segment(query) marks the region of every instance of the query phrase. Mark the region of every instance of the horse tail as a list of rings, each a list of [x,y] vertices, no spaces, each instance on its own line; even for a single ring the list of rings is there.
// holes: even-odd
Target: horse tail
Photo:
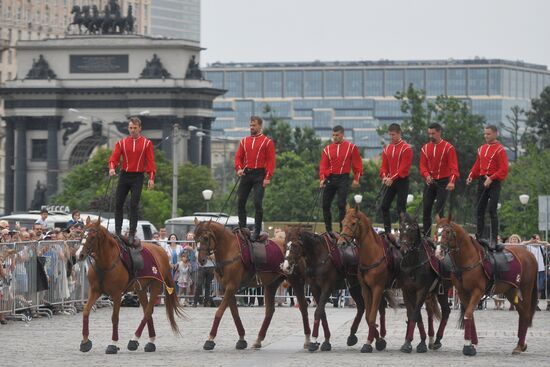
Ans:
[[[394,309],[398,308],[398,304],[394,291],[390,290],[385,290],[384,293],[384,297],[387,302],[388,305],[393,309]]]
[[[179,328],[175,319],[175,315],[181,318],[188,318],[184,311],[183,306],[180,302],[179,298],[176,293],[175,286],[175,282],[171,273],[170,268],[167,263],[166,270],[163,275],[165,284],[165,305],[167,317],[169,321],[172,331],[177,335],[181,335]]]
[[[532,288],[531,295],[531,308],[529,311],[528,327],[532,327],[532,322],[538,303],[538,294],[537,277],[538,273],[535,273],[535,278],[533,282],[534,283]]]
[[[462,329],[464,329],[464,322],[465,308],[463,304],[461,302],[460,307],[460,314],[459,318],[457,322],[457,328]]]
[[[426,299],[425,302],[428,315],[432,315],[437,321],[441,321],[442,317],[441,310],[438,303],[436,294],[434,293],[430,293]]]

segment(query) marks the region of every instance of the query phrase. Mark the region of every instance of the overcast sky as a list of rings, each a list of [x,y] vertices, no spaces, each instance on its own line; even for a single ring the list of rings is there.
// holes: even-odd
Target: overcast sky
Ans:
[[[392,59],[400,60],[464,58],[482,57],[487,58],[498,58],[550,65],[550,0],[338,0],[201,0],[201,45],[206,48],[201,57],[201,64],[217,62],[315,61],[346,61]]]

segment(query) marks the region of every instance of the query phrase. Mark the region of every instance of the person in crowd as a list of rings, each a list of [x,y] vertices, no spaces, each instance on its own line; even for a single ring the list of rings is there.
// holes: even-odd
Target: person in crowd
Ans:
[[[71,227],[77,224],[84,224],[81,218],[81,214],[79,210],[73,210],[71,215],[71,219],[67,222],[66,228],[70,230]]]
[[[213,254],[209,256],[205,265],[198,265],[198,270],[197,283],[195,287],[194,302],[193,307],[197,307],[202,298],[202,305],[205,307],[209,306],[213,306],[211,298],[211,287],[212,281],[214,277],[214,256]],[[203,294],[203,289],[204,291],[204,297]]]
[[[186,235],[186,242],[184,246],[184,251],[185,251],[191,266],[190,275],[190,282],[187,292],[189,296],[193,295],[195,294],[194,290],[197,282],[198,272],[198,262],[196,248],[196,244],[194,240],[194,233],[190,230]]]
[[[49,214],[47,209],[46,208],[42,208],[40,212],[40,218],[38,218],[35,222],[35,224],[39,224],[42,226],[43,230],[45,230],[49,227],[47,221],[48,216]]]
[[[178,242],[178,238],[176,234],[171,234],[168,239],[168,246],[166,250],[168,257],[169,257],[170,265],[172,269],[172,274],[175,281],[177,281],[176,277],[175,277],[180,256],[183,250],[182,246]]]
[[[190,278],[191,270],[191,265],[187,256],[187,252],[181,252],[181,259],[179,263],[178,262],[178,267],[177,271],[178,273],[177,282],[179,289],[179,296],[187,297],[187,292],[188,288],[191,282],[191,276]],[[183,304],[187,306],[188,304],[187,298],[184,298]]]
[[[539,234],[533,234],[530,240],[525,242],[527,250],[529,250],[535,257],[537,261],[537,280],[538,298],[541,299],[541,294],[545,287],[545,280],[546,276],[545,272],[544,251],[545,246],[549,243],[541,241]],[[536,310],[540,311],[538,304]]]
[[[160,246],[166,250],[167,250],[168,245],[167,244],[168,237],[167,236],[167,231],[165,227],[163,227],[159,229],[159,242]]]

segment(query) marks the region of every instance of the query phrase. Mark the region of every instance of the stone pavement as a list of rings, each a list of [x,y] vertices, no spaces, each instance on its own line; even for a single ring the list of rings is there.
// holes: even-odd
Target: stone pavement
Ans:
[[[78,350],[81,337],[81,313],[74,316],[57,315],[50,319],[35,319],[28,324],[12,321],[7,325],[0,325],[0,349],[3,355],[2,366],[161,366],[334,366],[338,364],[357,366],[367,364],[377,366],[435,366],[456,367],[465,365],[472,366],[550,366],[550,311],[536,312],[533,328],[529,329],[527,339],[528,351],[521,356],[512,356],[511,352],[516,343],[517,312],[488,310],[475,312],[479,337],[478,355],[474,357],[462,356],[463,332],[455,328],[458,312],[453,309],[441,350],[424,354],[403,354],[399,350],[404,338],[405,328],[405,310],[389,311],[387,315],[388,330],[386,351],[363,355],[359,352],[367,333],[363,320],[358,333],[359,343],[353,347],[346,347],[346,341],[355,310],[350,308],[338,309],[326,307],[332,334],[332,351],[309,353],[301,348],[304,341],[299,311],[295,308],[277,307],[268,335],[261,350],[248,349],[240,351],[234,349],[237,336],[229,310],[225,314],[220,326],[214,351],[208,352],[201,350],[210,328],[215,308],[186,308],[187,319],[178,321],[183,335],[176,338],[171,332],[162,305],[155,310],[157,334],[156,353],[143,353],[143,347],[147,341],[145,330],[139,350],[132,353],[125,348],[141,317],[141,308],[122,308],[120,324],[120,351],[118,355],[104,355],[111,333],[110,308],[102,308],[91,314],[90,321],[91,338],[94,344],[90,352],[82,353]],[[263,317],[263,308],[239,308],[247,335],[249,347],[254,341]],[[313,310],[310,306],[309,315],[312,320]],[[413,346],[419,341],[416,333]]]

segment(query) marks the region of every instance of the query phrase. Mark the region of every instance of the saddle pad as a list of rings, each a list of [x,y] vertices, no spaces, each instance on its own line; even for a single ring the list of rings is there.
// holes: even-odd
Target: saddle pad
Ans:
[[[284,260],[284,254],[276,243],[270,240],[268,240],[265,246],[265,256],[266,260],[264,264],[257,264],[253,263],[249,247],[247,245],[239,236],[236,236],[239,242],[241,250],[241,257],[244,265],[246,269],[250,271],[262,272],[266,272],[283,273],[280,266]]]
[[[257,243],[257,242],[252,244],[254,263],[257,266],[262,266],[266,264],[267,262],[267,254],[266,245],[263,243]]]
[[[143,260],[143,268],[137,271],[137,278],[152,278],[161,282],[164,283],[164,279],[161,273],[160,273],[158,265],[153,255],[147,248],[143,247],[140,253]],[[132,263],[130,258],[130,254],[125,250],[121,249],[121,255],[122,261],[127,269],[131,269],[132,269]],[[133,275],[130,270],[130,278],[133,278]]]
[[[483,268],[488,278],[500,282],[504,282],[518,288],[521,280],[521,272],[522,270],[520,261],[517,258],[511,251],[505,249],[503,252],[495,254],[488,254],[483,261]]]
[[[433,248],[430,243],[426,240],[422,241],[424,248],[425,252],[429,260],[430,265],[436,274],[441,277],[440,264],[438,260],[435,256],[435,252]]]

